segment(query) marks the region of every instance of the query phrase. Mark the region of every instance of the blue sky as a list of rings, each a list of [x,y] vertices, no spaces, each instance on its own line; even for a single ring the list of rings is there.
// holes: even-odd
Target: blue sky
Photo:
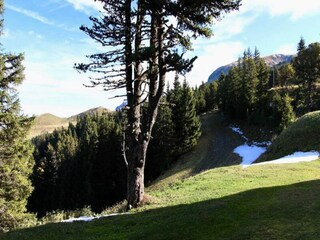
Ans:
[[[122,102],[122,99],[110,99],[116,92],[106,92],[98,88],[91,89],[83,87],[83,83],[88,83],[88,75],[80,74],[72,68],[75,63],[86,62],[85,55],[102,51],[104,50],[78,29],[83,24],[90,25],[89,16],[98,14],[99,4],[91,0],[5,0],[5,34],[0,38],[6,52],[25,53],[24,63],[26,79],[19,89],[20,99],[24,113],[29,115],[49,112],[59,116],[67,117],[91,108],[101,106],[113,109]],[[192,86],[201,84],[218,67],[236,60],[242,53],[244,49],[257,47],[263,57],[275,53],[293,54],[296,50],[296,46],[301,36],[305,38],[307,44],[313,42],[320,41],[320,0],[243,0],[240,10],[227,15],[213,26],[214,36],[210,39],[199,39],[194,42],[194,51],[189,53],[190,57],[195,55],[199,57],[192,72],[186,76]]]

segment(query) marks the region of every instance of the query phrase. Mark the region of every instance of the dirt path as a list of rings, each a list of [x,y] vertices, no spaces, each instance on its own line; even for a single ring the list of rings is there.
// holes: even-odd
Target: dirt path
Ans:
[[[199,145],[205,145],[205,152],[202,156],[198,163],[195,167],[193,173],[198,173],[202,171],[218,167],[227,166],[233,165],[241,163],[241,158],[236,154],[232,151],[238,146],[244,143],[244,141],[239,135],[234,133],[225,123],[222,118],[220,114],[216,112],[212,112],[202,116],[202,131],[203,135],[199,142]],[[196,148],[193,150],[197,151],[202,150]]]
[[[201,116],[202,130],[202,134],[196,147],[179,158],[174,166],[163,175],[156,180],[149,188],[161,188],[176,181],[176,180],[185,178],[213,168],[233,165],[241,163],[241,159],[237,154],[233,153],[234,148],[244,143],[244,141],[239,135],[234,133],[225,123],[219,113],[215,112],[210,112]]]

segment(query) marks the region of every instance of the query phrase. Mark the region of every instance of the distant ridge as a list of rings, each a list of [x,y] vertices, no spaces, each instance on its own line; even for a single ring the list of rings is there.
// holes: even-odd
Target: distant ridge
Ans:
[[[111,111],[111,110],[101,107],[96,107],[98,108],[93,108],[67,118],[62,118],[49,113],[42,114],[38,116],[35,118],[33,126],[32,126],[28,136],[30,138],[43,134],[52,132],[56,129],[63,127],[67,127],[70,123],[76,123],[77,119],[82,117],[86,115],[96,115],[100,116],[104,113],[112,112]]]
[[[72,117],[66,118],[70,121],[76,121],[78,117],[82,117],[86,115],[96,115],[100,116],[105,113],[111,112],[112,111],[108,109],[100,106],[101,107],[93,108],[83,112],[76,115],[70,116]]]
[[[274,66],[283,64],[288,63],[293,59],[294,55],[274,54],[269,56],[263,57],[264,60],[269,67],[273,67]],[[209,83],[213,81],[218,80],[221,74],[227,74],[231,68],[237,65],[238,61],[236,61],[231,63],[220,67],[215,70],[209,77],[207,82]]]

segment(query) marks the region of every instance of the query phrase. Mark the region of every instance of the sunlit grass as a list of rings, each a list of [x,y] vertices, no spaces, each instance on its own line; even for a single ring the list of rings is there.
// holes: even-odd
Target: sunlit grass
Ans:
[[[50,224],[31,229],[26,229],[0,235],[0,239],[47,239],[150,239],[317,239],[320,235],[319,225],[320,221],[319,213],[320,209],[320,160],[312,162],[282,165],[255,166],[244,169],[239,166],[217,168],[186,179],[179,180],[160,190],[146,190],[151,199],[149,203],[127,215],[100,219],[88,222]]]

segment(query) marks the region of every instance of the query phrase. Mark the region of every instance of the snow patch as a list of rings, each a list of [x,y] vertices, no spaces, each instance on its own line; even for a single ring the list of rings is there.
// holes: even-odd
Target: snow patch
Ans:
[[[93,221],[91,220],[102,218],[115,216],[128,214],[130,213],[126,212],[124,213],[115,213],[107,215],[95,216],[96,217],[88,216],[83,216],[76,218],[71,218],[66,220],[62,220],[61,222],[66,223],[72,223],[77,221],[81,221],[88,222]]]
[[[263,147],[255,145],[249,145],[246,143],[243,145],[239,146],[236,148],[235,148],[233,152],[237,154],[241,157],[242,157],[242,161],[241,166],[242,164],[244,168],[245,167],[252,164],[258,157],[266,151],[266,147]]]
[[[92,219],[96,219],[100,217],[93,217],[89,216],[91,217],[87,216],[80,216],[82,217],[75,218],[71,218],[66,220],[62,220],[61,222],[70,223],[78,221],[83,221],[88,222],[94,220]]]
[[[243,131],[238,127],[233,126],[229,128],[231,128],[233,132],[237,133],[246,140],[246,143],[234,149],[233,152],[239,155],[242,159],[241,165],[245,168],[251,166],[255,165],[278,164],[294,163],[303,162],[307,162],[316,160],[320,158],[320,153],[316,151],[304,152],[296,152],[290,155],[274,160],[266,162],[252,164],[255,160],[259,158],[261,154],[262,154],[266,151],[267,147],[271,145],[271,142],[251,142],[251,144],[247,143],[250,141],[244,135]]]
[[[245,136],[243,132],[239,127],[234,126],[232,127],[233,126],[229,127],[233,130],[232,131],[240,135],[244,140],[248,141],[249,139]]]
[[[253,164],[251,165],[257,165],[276,164],[282,164],[293,163],[304,162],[308,162],[313,161],[319,159],[320,155],[320,153],[316,151],[311,151],[309,152],[296,152],[292,154],[275,160]]]
[[[244,135],[243,131],[240,131],[242,130],[238,127],[231,127],[232,131],[237,133],[241,135]]]

